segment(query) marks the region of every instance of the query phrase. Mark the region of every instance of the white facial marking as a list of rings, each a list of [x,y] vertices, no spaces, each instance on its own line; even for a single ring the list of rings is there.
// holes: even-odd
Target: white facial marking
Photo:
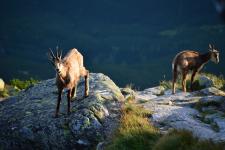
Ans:
[[[214,63],[218,63],[219,61],[218,54],[216,57],[213,53],[211,59]]]
[[[57,63],[56,66],[56,71],[59,73],[61,73],[63,65],[61,63]]]

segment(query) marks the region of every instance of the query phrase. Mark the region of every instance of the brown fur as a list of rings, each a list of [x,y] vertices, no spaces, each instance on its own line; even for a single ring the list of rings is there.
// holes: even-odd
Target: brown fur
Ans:
[[[83,65],[83,56],[79,53],[77,49],[74,48],[69,51],[63,59],[61,59],[61,56],[58,56],[58,50],[57,53],[57,57],[55,57],[51,50],[51,60],[56,70],[56,83],[58,90],[58,98],[55,116],[57,117],[58,115],[61,99],[62,92],[64,88],[67,88],[68,90],[67,96],[68,104],[68,115],[70,112],[70,104],[72,96],[76,95],[76,90],[78,82],[80,79],[80,77],[84,77],[85,79],[85,91],[84,96],[87,97],[89,92],[89,85],[88,81],[89,77],[89,71],[85,69],[85,68]]]
[[[189,71],[192,71],[191,82],[191,92],[193,89],[193,81],[195,76],[197,72],[199,72],[204,65],[205,64],[211,59],[211,60],[216,62],[217,64],[219,61],[219,52],[216,50],[210,45],[209,44],[210,50],[210,51],[204,54],[201,54],[195,51],[188,50],[178,53],[173,60],[172,64],[173,78],[173,87],[172,92],[174,95],[175,91],[175,83],[177,79],[177,77],[179,73],[182,74],[182,88],[185,93],[186,91],[186,77]]]

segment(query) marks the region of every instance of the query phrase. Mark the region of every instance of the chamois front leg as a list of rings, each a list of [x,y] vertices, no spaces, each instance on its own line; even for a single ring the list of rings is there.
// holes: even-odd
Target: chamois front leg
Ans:
[[[172,90],[172,94],[175,94],[176,85],[177,75],[177,71],[175,69],[173,72],[173,77]]]
[[[77,85],[75,85],[72,90],[71,96],[73,97],[71,98],[76,98]]]
[[[89,72],[90,71],[86,70],[86,75],[84,76],[85,78],[85,90],[84,97],[88,97],[89,95]]]
[[[57,105],[55,115],[55,117],[59,117],[58,116],[60,105],[62,92],[62,89],[58,89],[58,94]]]
[[[190,88],[192,93],[193,89],[193,83],[195,76],[197,72],[198,71],[194,70],[191,77],[191,87]]]
[[[182,75],[183,73],[182,84],[182,88],[185,93],[186,91],[186,81],[187,71],[183,71]]]
[[[67,113],[69,115],[71,111],[70,105],[71,101],[72,94],[71,96],[72,91],[73,90],[69,89],[67,95],[67,104],[68,106]]]

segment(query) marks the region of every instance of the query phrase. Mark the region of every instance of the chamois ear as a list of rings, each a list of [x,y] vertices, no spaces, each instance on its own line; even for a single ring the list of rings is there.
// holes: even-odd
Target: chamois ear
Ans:
[[[57,44],[56,49],[57,54],[56,57],[57,59],[61,60],[62,56],[62,51]]]
[[[59,48],[57,44],[56,49],[56,57],[59,58]]]
[[[211,44],[209,44],[209,50],[213,50],[213,45]]]
[[[63,51],[61,48],[60,53],[60,54],[59,58],[62,59],[62,55]]]

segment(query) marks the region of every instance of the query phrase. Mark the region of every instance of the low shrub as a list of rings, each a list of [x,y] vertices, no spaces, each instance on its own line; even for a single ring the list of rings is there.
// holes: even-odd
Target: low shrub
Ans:
[[[31,86],[37,83],[38,81],[38,80],[31,78],[27,80],[13,79],[10,81],[10,85],[14,86],[14,87],[19,89],[20,90],[26,89]]]

